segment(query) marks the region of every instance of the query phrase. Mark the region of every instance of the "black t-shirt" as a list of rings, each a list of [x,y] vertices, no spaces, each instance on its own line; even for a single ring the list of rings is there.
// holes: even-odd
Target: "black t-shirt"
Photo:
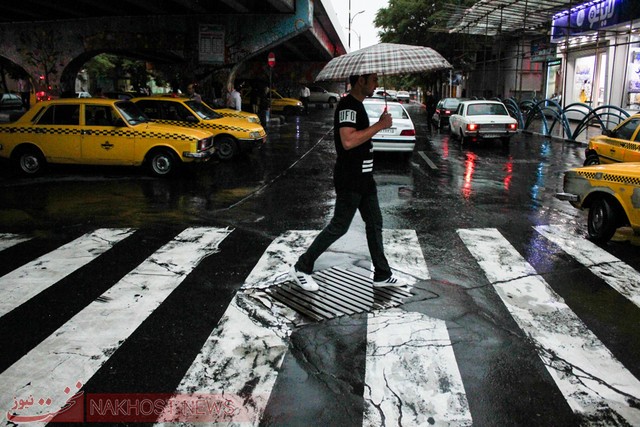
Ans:
[[[354,191],[365,194],[377,191],[373,177],[373,148],[371,140],[349,150],[345,150],[341,141],[339,129],[343,127],[352,127],[359,131],[370,127],[369,119],[363,104],[352,96],[348,95],[340,100],[336,108],[334,119],[334,139],[337,155],[337,159],[334,174],[334,182],[337,192],[344,191]]]

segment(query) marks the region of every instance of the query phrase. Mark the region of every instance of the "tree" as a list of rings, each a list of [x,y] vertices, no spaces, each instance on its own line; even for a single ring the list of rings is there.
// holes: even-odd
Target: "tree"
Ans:
[[[375,21],[376,26],[382,29],[379,34],[382,42],[427,46],[433,48],[444,56],[456,70],[467,71],[473,67],[475,52],[483,39],[476,36],[471,36],[461,33],[449,33],[448,22],[453,11],[461,11],[477,2],[477,0],[389,0],[389,6],[378,11]],[[440,76],[439,72],[399,77],[392,79],[397,87],[413,87],[417,85],[432,85]]]

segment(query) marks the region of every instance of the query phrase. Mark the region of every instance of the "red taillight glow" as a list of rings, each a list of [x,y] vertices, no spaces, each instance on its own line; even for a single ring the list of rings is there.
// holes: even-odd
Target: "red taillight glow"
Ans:
[[[445,114],[451,114],[451,110],[445,110]]]
[[[400,135],[403,136],[415,136],[415,134],[416,134],[414,129],[404,129],[406,130],[402,130]]]
[[[470,131],[477,131],[479,128],[478,124],[474,123],[471,123],[467,124],[467,130]]]
[[[509,130],[517,130],[517,124],[515,123],[511,123],[513,124],[509,124],[508,127]]]

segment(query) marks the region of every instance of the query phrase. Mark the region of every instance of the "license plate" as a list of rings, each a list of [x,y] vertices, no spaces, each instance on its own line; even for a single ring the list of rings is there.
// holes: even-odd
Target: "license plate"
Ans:
[[[387,129],[383,129],[379,132],[382,133],[391,134],[395,133],[395,129],[393,128],[385,128]]]
[[[485,138],[498,138],[502,136],[498,134],[497,134],[483,134],[482,136]]]

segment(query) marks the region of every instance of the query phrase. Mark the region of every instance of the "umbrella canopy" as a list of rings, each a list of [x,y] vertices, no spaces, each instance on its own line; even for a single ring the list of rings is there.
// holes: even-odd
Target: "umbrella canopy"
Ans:
[[[452,68],[448,61],[433,49],[428,47],[389,43],[380,43],[332,59],[321,71],[316,78],[316,81],[327,80],[343,80],[352,75],[361,75],[375,73],[386,75],[406,74]]]

